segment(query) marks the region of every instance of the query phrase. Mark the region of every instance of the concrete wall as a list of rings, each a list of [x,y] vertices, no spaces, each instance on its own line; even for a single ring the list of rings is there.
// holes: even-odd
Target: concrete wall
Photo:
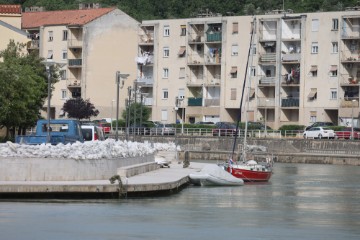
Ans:
[[[106,180],[117,174],[117,169],[121,167],[149,162],[154,162],[154,155],[149,155],[149,156],[129,158],[108,159],[86,160],[65,159],[37,158],[0,158],[0,181],[70,181],[93,180]]]

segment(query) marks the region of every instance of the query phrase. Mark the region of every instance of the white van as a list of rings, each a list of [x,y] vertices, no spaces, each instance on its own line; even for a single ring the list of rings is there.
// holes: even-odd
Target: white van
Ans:
[[[104,134],[102,128],[99,127],[94,125],[82,125],[81,127],[83,138],[84,136],[84,141],[97,141],[97,140],[101,141],[105,140]]]

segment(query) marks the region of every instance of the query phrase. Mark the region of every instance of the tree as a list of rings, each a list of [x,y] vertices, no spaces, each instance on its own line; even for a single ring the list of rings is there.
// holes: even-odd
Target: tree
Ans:
[[[7,131],[6,135],[6,139],[9,139],[15,133],[15,129],[25,129],[34,125],[36,121],[40,116],[40,111],[47,96],[47,76],[45,71],[45,67],[41,62],[43,59],[34,54],[26,54],[25,48],[25,44],[16,43],[11,39],[6,49],[0,52],[0,58],[3,58],[3,62],[0,62],[0,127],[6,127]],[[52,72],[56,71],[56,69],[52,68]],[[57,77],[56,72],[53,77]]]
[[[138,125],[139,125],[141,121],[142,123],[149,120],[150,114],[151,111],[149,107],[145,106],[141,103],[131,103],[130,106],[125,109],[122,113],[122,117],[126,120],[128,115],[128,112],[130,112],[129,116],[130,116],[129,122],[130,124],[131,125],[135,123]],[[134,117],[135,115],[135,119]]]
[[[90,101],[89,99],[85,100],[81,98],[74,98],[67,100],[64,104],[62,108],[63,111],[67,113],[67,117],[71,118],[82,119],[88,119],[92,116],[96,117],[99,113],[99,112]]]

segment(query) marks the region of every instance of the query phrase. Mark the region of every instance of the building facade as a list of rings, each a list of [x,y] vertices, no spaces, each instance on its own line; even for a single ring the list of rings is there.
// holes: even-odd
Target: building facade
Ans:
[[[117,97],[117,91],[116,76],[119,71],[123,74],[129,74],[128,79],[124,81],[124,88],[133,85],[137,69],[133,59],[137,52],[137,36],[138,22],[117,8],[95,8],[89,9],[58,11],[38,11],[34,9],[28,12],[24,12],[22,16],[22,29],[26,30],[31,38],[28,43],[28,51],[37,51],[46,61],[55,63],[59,67],[60,79],[55,85],[52,91],[51,106],[51,118],[58,118],[67,117],[61,109],[66,100],[70,98],[81,97],[90,101],[100,113],[98,118],[115,118]],[[120,107],[119,112],[123,111],[127,92],[120,94],[119,103]]]
[[[144,103],[152,108],[152,120],[173,123],[180,120],[191,123],[199,121],[236,121],[241,108],[243,120],[266,121],[268,125],[276,129],[283,125],[306,125],[318,121],[331,121],[338,125],[358,125],[359,107],[360,55],[360,15],[358,10],[350,9],[342,12],[322,12],[301,14],[275,13],[252,17],[248,16],[215,17],[143,21],[139,29],[139,37],[137,61],[138,67],[135,87],[143,98]],[[244,104],[240,109],[240,99],[244,89]]]

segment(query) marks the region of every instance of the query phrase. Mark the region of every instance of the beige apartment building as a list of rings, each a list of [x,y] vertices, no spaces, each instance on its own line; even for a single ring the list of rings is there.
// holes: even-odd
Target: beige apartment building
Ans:
[[[127,94],[125,87],[132,86],[136,77],[137,69],[134,57],[137,53],[137,31],[139,23],[135,20],[117,8],[101,8],[95,4],[80,5],[80,10],[52,11],[42,11],[38,8],[27,9],[22,16],[22,28],[29,33],[28,46],[28,51],[37,51],[42,58],[57,65],[60,70],[60,80],[56,83],[52,92],[51,105],[51,118],[59,118],[66,117],[61,109],[65,101],[70,98],[79,97],[90,100],[100,112],[98,118],[115,118],[117,94],[116,73],[129,74],[128,78],[124,81],[124,90],[120,89],[120,115],[124,107]]]
[[[26,32],[21,30],[21,13],[22,13],[20,5],[0,5],[0,51],[6,49],[8,45],[10,40],[14,40],[16,42],[22,43],[26,43],[27,41],[27,34]]]
[[[269,126],[276,129],[281,126],[290,124],[305,125],[318,121],[330,121],[340,125],[351,125],[354,118],[354,125],[358,127],[360,64],[360,13],[356,8],[341,12],[325,12],[294,14],[283,12],[273,12],[269,14],[252,17],[248,16],[214,17],[143,21],[139,29],[138,58],[138,75],[135,86],[142,96],[144,103],[152,108],[152,120],[173,123],[182,119],[186,122],[209,121],[237,121],[245,73],[249,72],[245,89],[245,96],[242,111],[242,120],[245,120],[244,107],[246,105],[247,119],[251,121],[266,121]],[[255,30],[251,44],[251,30],[253,25]]]

